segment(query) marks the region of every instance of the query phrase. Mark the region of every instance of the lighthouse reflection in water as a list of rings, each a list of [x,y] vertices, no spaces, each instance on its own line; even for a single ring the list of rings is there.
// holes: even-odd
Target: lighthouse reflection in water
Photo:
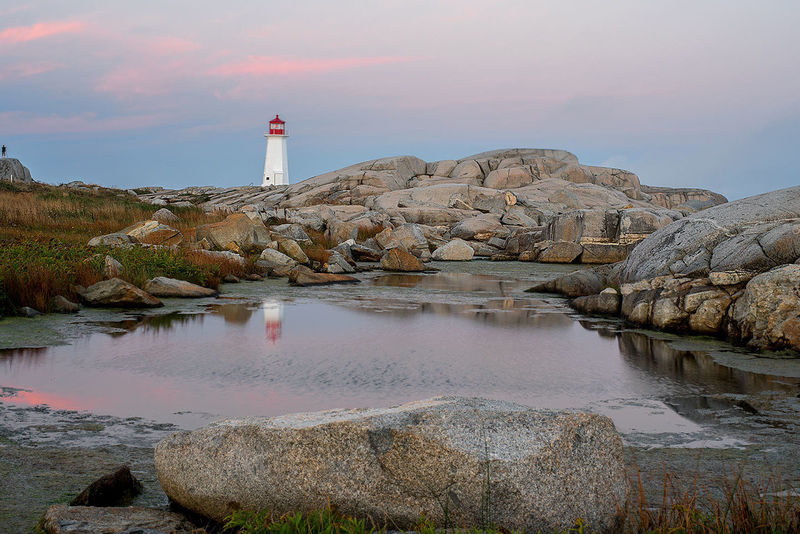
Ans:
[[[265,321],[266,339],[272,344],[276,344],[281,336],[281,327],[283,312],[283,304],[276,300],[268,300],[270,299],[264,301],[262,307]]]

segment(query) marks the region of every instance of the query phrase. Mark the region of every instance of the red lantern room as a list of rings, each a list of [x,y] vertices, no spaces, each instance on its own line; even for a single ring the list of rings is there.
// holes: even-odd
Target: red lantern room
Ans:
[[[278,117],[277,113],[275,118],[269,122],[269,135],[285,135],[285,122]]]

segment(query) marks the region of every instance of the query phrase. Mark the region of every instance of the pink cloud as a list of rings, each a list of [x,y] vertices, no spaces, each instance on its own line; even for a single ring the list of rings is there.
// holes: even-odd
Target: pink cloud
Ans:
[[[297,74],[329,72],[376,65],[391,64],[411,61],[415,58],[405,57],[362,57],[319,59],[292,59],[273,56],[249,56],[245,61],[233,62],[221,65],[211,70],[210,74],[229,77],[246,76],[284,75]]]
[[[7,80],[23,78],[40,74],[54,70],[63,66],[62,64],[49,62],[47,63],[35,63],[31,64],[25,63],[10,65],[6,67],[0,68],[0,80]]]
[[[59,34],[78,32],[85,28],[85,24],[77,21],[57,21],[37,23],[29,26],[22,26],[7,28],[0,32],[0,43],[6,43],[13,44],[30,41]]]
[[[0,112],[0,134],[12,134],[16,135],[35,134],[89,133],[96,132],[115,132],[152,127],[169,121],[169,117],[153,114],[107,117],[99,117],[94,113],[85,113],[67,116],[59,115],[37,115],[30,113],[15,111],[9,112]]]
[[[197,50],[201,47],[199,43],[190,40],[174,37],[164,37],[166,38],[161,38],[149,44],[148,50],[156,54],[176,54],[192,52]]]

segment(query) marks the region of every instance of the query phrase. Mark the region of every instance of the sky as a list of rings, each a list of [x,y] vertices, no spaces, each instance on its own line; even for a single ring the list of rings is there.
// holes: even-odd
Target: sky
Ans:
[[[278,113],[287,123],[291,183],[371,158],[410,154],[429,161],[459,158],[491,149],[518,147],[567,149],[583,163],[619,167],[635,172],[645,184],[713,189],[733,199],[800,184],[800,2],[776,0],[763,2],[727,0],[503,1],[231,1],[0,1],[0,140],[41,182],[60,183],[77,180],[113,187],[213,185],[223,187],[261,182],[267,122]]]

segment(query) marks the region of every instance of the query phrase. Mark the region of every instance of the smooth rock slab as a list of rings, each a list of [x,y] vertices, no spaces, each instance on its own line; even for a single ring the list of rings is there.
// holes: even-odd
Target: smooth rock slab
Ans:
[[[145,283],[144,290],[154,296],[164,298],[193,298],[212,297],[218,294],[216,290],[200,286],[191,282],[165,277],[155,277]]]
[[[155,466],[161,484],[168,496],[183,507],[218,521],[237,509],[269,510],[274,514],[332,506],[344,514],[390,521],[395,528],[412,528],[423,514],[440,528],[446,522],[443,509],[446,505],[451,526],[480,526],[482,498],[490,494],[491,522],[509,529],[550,532],[571,527],[578,517],[587,522],[591,530],[607,530],[613,525],[626,494],[621,438],[609,418],[594,414],[535,410],[517,404],[473,398],[441,397],[383,409],[341,410],[267,418],[251,418],[220,421],[197,430],[175,433],[158,444],[155,450]]]
[[[127,282],[117,278],[112,278],[94,284],[85,289],[80,295],[83,300],[90,306],[107,307],[140,308],[164,306],[162,302],[148,293]]]
[[[43,530],[50,534],[113,534],[125,532],[133,532],[192,533],[197,534],[205,531],[196,527],[179,514],[163,510],[140,507],[98,507],[53,505],[46,511],[42,523]]]

